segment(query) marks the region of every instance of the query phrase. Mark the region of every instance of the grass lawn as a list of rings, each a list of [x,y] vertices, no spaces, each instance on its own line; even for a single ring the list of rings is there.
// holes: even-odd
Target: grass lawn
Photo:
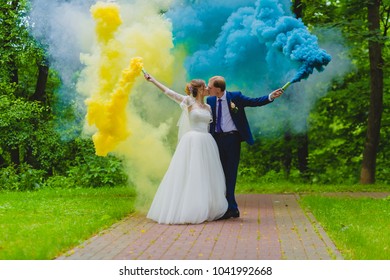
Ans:
[[[341,192],[390,192],[390,186],[381,184],[367,185],[358,184],[352,185],[338,185],[330,184],[326,185],[314,184],[302,184],[285,181],[266,182],[246,181],[239,177],[238,180],[236,190],[237,193],[318,193]]]
[[[329,197],[317,195],[309,195],[302,198],[300,202],[303,207],[311,211],[341,252],[345,259],[356,260],[390,260],[390,198],[381,199],[365,198]]]
[[[48,189],[32,192],[0,192],[0,259],[7,260],[19,260],[23,259],[34,260],[52,259],[72,248],[91,236],[108,227],[125,216],[134,211],[134,204],[135,190],[129,187],[120,188],[74,189]]]

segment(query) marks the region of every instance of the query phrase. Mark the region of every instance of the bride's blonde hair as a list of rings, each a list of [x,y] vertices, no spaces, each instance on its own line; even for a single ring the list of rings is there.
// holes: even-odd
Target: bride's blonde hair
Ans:
[[[186,84],[185,91],[187,94],[193,96],[195,99],[196,95],[197,97],[198,91],[202,86],[205,86],[205,81],[201,79],[193,79],[188,83]]]

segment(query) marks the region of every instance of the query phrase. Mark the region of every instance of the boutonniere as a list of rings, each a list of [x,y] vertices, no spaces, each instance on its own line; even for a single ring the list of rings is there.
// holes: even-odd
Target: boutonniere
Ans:
[[[230,106],[233,113],[237,113],[238,111],[238,107],[234,104],[236,103],[230,102]]]

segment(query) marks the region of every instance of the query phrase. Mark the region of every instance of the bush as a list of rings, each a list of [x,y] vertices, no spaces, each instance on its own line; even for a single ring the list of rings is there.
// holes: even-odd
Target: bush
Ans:
[[[126,185],[128,178],[124,171],[121,161],[113,156],[101,157],[94,155],[89,155],[91,156],[86,156],[79,160],[77,165],[71,167],[68,172],[68,175],[72,180],[76,186],[83,187],[91,187],[95,188],[98,187],[111,186]]]
[[[52,188],[54,189],[59,188],[63,189],[72,188],[76,187],[73,179],[69,177],[58,175],[56,176],[52,176],[47,179],[44,184],[44,187],[47,188]]]
[[[0,171],[0,190],[9,190],[13,191],[19,189],[19,181],[17,173],[14,167],[15,166],[7,166],[9,167],[1,168]]]
[[[43,179],[46,173],[46,172],[42,170],[34,169],[28,164],[22,164],[18,167],[13,165],[0,169],[0,190],[20,191],[33,190],[37,189],[43,186]]]

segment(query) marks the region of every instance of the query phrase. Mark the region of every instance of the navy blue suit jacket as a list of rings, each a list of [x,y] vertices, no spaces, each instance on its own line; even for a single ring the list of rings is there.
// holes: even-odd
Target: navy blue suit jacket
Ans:
[[[244,107],[255,107],[262,106],[273,102],[268,99],[268,95],[256,98],[251,98],[244,95],[240,92],[228,92],[227,90],[226,94],[228,105],[229,110],[233,121],[238,130],[241,137],[241,141],[245,141],[249,144],[253,144],[254,141],[247,118],[245,112]],[[207,103],[211,106],[213,117],[213,121],[210,125],[210,133],[213,134],[215,133],[216,117],[216,104],[217,96],[208,96],[207,99]],[[238,109],[235,113],[230,105],[232,101]]]

